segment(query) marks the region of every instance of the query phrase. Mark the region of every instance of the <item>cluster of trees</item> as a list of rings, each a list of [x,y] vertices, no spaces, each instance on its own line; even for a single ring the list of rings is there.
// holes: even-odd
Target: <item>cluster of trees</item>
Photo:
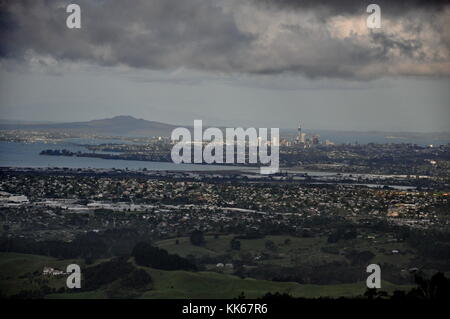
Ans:
[[[367,265],[374,256],[375,258],[375,254],[370,251],[360,251],[352,250],[346,254],[346,258],[349,259],[352,265]]]
[[[440,300],[445,301],[450,300],[450,279],[446,277],[443,273],[439,272],[428,278],[422,274],[416,274],[415,279],[417,286],[409,291],[394,291],[392,295],[390,295],[385,291],[374,289],[368,289],[364,294],[365,297],[369,299],[411,299],[434,300]]]
[[[303,284],[317,284],[321,285],[347,283],[352,283],[360,281],[367,277],[362,267],[354,265],[350,265],[346,262],[341,262],[336,261],[328,263],[314,266],[310,265],[299,265],[295,267],[284,267],[273,265],[264,265],[252,268],[239,268],[235,274],[241,277],[248,277],[267,280],[287,282],[297,282]]]
[[[146,242],[140,242],[133,248],[132,255],[138,265],[150,267],[158,269],[169,270],[197,270],[196,266],[187,259],[173,254],[169,254],[166,250],[153,246]]]
[[[202,246],[206,243],[203,232],[199,230],[196,230],[192,232],[190,236],[190,241],[192,244],[193,245],[198,246]]]
[[[329,235],[328,240],[327,238],[328,243],[335,243],[342,239],[347,240],[356,238],[358,234],[356,230],[354,229],[338,228],[333,232]]]
[[[233,250],[240,250],[241,248],[241,241],[235,238],[233,238],[230,242],[230,248]]]
[[[130,263],[124,257],[120,257],[99,264],[91,267],[87,267],[83,272],[83,289],[88,291],[97,289],[101,287],[112,283],[120,279],[120,286],[133,289],[141,289],[153,282],[151,277],[144,269],[138,269]]]
[[[272,251],[273,252],[277,250],[278,248],[275,243],[271,240],[266,240],[265,243],[265,247],[268,251]]]
[[[426,258],[430,258],[443,260],[447,261],[450,260],[450,233],[446,232],[432,231],[430,230],[426,232],[414,230],[411,230],[405,235],[408,243],[419,251],[420,255]]]
[[[33,254],[41,255],[64,259],[83,258],[89,263],[99,258],[106,258],[118,256],[128,256],[136,244],[141,241],[147,239],[147,235],[142,235],[133,229],[112,229],[101,233],[89,232],[80,234],[71,242],[52,240],[37,241],[32,239],[20,238],[8,238],[6,237],[0,238],[0,251]]]
[[[77,237],[71,242],[66,242],[53,240],[41,241],[36,241],[31,239],[21,238],[0,238],[0,251],[7,252],[12,252],[34,254],[66,259],[75,258],[99,258],[104,256],[107,251],[107,245],[94,233],[87,233]]]

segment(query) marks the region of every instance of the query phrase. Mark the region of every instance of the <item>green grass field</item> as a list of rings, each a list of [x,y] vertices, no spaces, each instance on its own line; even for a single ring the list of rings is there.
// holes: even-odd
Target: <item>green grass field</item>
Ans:
[[[209,256],[214,257],[227,255],[229,259],[239,259],[244,252],[250,254],[254,257],[268,252],[265,246],[265,242],[269,240],[275,243],[276,247],[275,251],[268,253],[274,257],[259,261],[260,264],[271,264],[281,266],[294,267],[301,264],[317,265],[334,261],[346,261],[342,255],[324,252],[321,247],[332,247],[342,252],[347,250],[370,251],[375,255],[371,262],[379,264],[388,263],[407,268],[409,263],[414,257],[410,247],[403,243],[374,242],[367,239],[342,240],[333,244],[327,243],[327,237],[304,238],[289,236],[268,236],[258,239],[241,239],[241,249],[238,251],[230,249],[230,242],[234,235],[224,235],[214,239],[214,236],[205,236],[205,246],[196,246],[192,245],[188,237],[179,237],[177,245],[176,238],[159,241],[154,244],[164,249],[171,253],[185,257],[191,255],[198,257]],[[392,255],[388,253],[394,249],[400,250],[401,254]],[[289,240],[290,244],[285,244],[285,240]]]

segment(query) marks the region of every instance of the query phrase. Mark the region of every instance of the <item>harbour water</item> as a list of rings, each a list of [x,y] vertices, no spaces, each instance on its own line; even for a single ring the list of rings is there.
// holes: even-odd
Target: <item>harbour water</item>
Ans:
[[[237,170],[244,172],[255,172],[260,170],[254,167],[218,165],[178,164],[167,162],[157,162],[126,160],[116,160],[97,158],[69,156],[58,156],[40,155],[40,151],[48,149],[66,149],[73,152],[87,152],[88,150],[84,145],[88,145],[104,143],[113,143],[118,141],[112,140],[82,140],[80,139],[74,140],[73,139],[55,143],[46,143],[42,142],[30,143],[24,143],[0,141],[0,167],[49,168],[118,169],[140,170],[144,169],[152,171],[214,171]],[[339,183],[335,178],[339,175],[339,179],[360,177],[364,179],[371,178],[384,179],[394,177],[394,175],[383,175],[373,176],[370,174],[355,174],[343,173],[339,174],[330,172],[288,169],[289,174],[304,174],[321,179],[328,182]],[[386,185],[394,188],[404,190],[411,190],[416,188],[406,186]],[[361,185],[377,188],[385,186],[385,185],[359,183]],[[252,174],[253,178],[257,178],[258,174]]]
[[[164,162],[155,162],[124,160],[111,160],[98,158],[40,155],[41,151],[47,149],[66,149],[75,152],[86,152],[87,150],[84,146],[70,142],[50,143],[36,142],[38,143],[23,143],[0,141],[0,167],[60,167],[75,168],[122,169],[134,169],[161,170],[184,171],[226,170],[249,169],[237,166],[213,165],[179,164]]]

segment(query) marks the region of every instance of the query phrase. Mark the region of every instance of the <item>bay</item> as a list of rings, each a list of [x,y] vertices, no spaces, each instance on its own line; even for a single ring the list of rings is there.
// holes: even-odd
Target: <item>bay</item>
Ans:
[[[38,154],[43,150],[50,149],[66,149],[75,152],[79,151],[84,152],[89,151],[84,147],[68,141],[65,142],[51,143],[38,142],[34,143],[21,143],[4,141],[0,141],[0,167],[56,167],[61,168],[65,167],[70,168],[123,169],[138,170],[138,169],[157,170],[184,171],[195,171],[238,170],[242,169],[249,170],[248,167],[235,166],[215,165],[178,164],[166,162],[155,162],[124,160],[112,160],[97,158],[82,157],[54,156],[42,155]],[[104,143],[104,141],[95,141],[98,143]]]

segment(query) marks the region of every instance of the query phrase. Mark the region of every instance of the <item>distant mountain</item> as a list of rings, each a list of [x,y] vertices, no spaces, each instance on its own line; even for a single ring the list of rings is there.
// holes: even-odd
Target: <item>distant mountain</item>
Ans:
[[[0,121],[0,130],[29,130],[55,132],[65,132],[79,134],[94,134],[116,136],[170,136],[172,130],[178,126],[154,121],[149,121],[142,119],[138,119],[131,116],[117,116],[112,118],[93,120],[85,122],[53,123],[48,123],[44,124],[40,123],[14,123],[11,121]]]

